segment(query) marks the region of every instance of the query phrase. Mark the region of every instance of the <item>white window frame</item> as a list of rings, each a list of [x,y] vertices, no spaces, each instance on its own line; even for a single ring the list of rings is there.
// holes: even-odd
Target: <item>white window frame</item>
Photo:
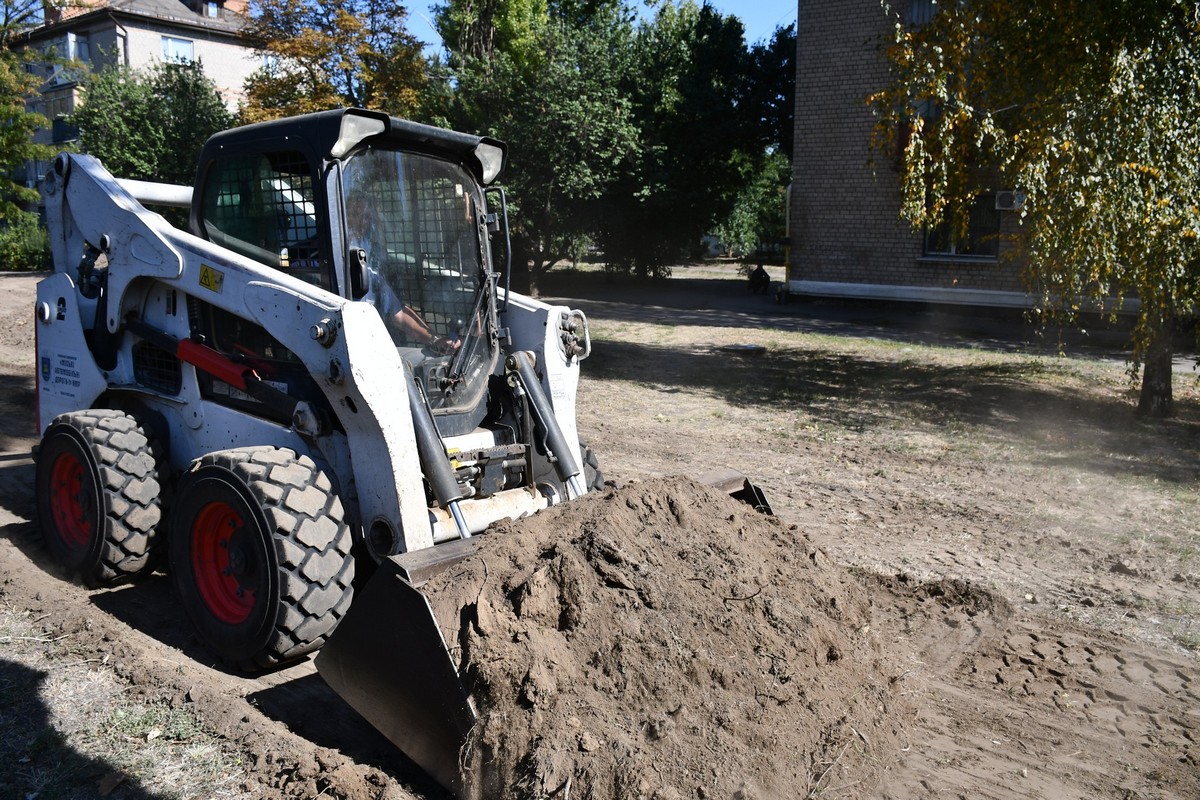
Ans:
[[[172,36],[162,35],[162,54],[164,62],[194,62],[194,44],[192,40]]]

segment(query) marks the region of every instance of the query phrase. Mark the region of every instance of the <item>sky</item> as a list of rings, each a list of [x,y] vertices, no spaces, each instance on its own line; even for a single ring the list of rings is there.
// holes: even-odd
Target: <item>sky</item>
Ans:
[[[778,26],[785,26],[796,22],[798,6],[798,0],[709,0],[709,4],[723,14],[740,17],[743,21],[747,43],[751,45],[768,40]],[[440,40],[432,28],[429,7],[437,4],[438,0],[409,0],[408,30],[418,39],[428,44],[440,45]]]

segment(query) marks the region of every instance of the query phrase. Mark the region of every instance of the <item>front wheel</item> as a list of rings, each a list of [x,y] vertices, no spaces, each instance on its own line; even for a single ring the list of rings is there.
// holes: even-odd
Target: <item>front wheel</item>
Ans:
[[[157,462],[148,434],[135,418],[119,410],[93,409],[63,414],[55,418],[43,436],[37,457],[36,484],[38,520],[46,545],[57,562],[91,586],[99,586],[136,574],[146,568],[161,515]]]
[[[353,595],[354,563],[350,553],[351,533],[328,476],[309,458],[283,448],[259,447],[215,452],[195,461],[179,482],[169,536],[170,570],[181,601],[203,642],[229,664],[248,670],[264,669],[299,658],[321,647],[348,609]]]

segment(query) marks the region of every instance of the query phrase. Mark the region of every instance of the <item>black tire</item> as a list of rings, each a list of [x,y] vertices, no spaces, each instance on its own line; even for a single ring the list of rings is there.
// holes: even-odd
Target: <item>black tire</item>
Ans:
[[[162,515],[158,466],[149,436],[138,420],[121,410],[93,409],[59,415],[47,428],[39,448],[36,471],[37,516],[46,545],[58,563],[89,586],[100,586],[135,575],[146,568]]]
[[[590,446],[580,440],[579,446],[583,465],[584,478],[588,491],[603,491],[605,487],[605,480],[599,465],[598,458]]]
[[[354,561],[351,555],[352,535],[328,476],[308,457],[283,448],[259,447],[220,451],[196,460],[181,478],[173,504],[169,536],[170,571],[179,596],[202,641],[223,660],[245,671],[261,670],[297,659],[321,647],[348,609],[353,597]]]

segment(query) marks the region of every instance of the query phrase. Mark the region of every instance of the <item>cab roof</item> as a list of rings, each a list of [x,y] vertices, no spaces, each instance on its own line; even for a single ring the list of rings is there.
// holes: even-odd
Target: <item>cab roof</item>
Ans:
[[[507,146],[499,140],[440,128],[358,108],[342,108],[247,125],[214,134],[205,144],[200,159],[200,173],[208,162],[217,157],[233,154],[276,151],[282,148],[306,150],[312,156],[324,161],[342,159],[362,145],[389,147],[427,153],[464,165],[482,185],[489,185],[497,179],[506,161]]]

